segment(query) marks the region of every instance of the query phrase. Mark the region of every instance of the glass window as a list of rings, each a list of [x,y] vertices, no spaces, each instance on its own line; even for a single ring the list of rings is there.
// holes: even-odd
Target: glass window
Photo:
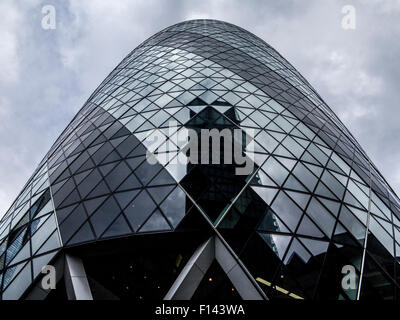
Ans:
[[[292,231],[294,231],[301,217],[302,212],[297,206],[285,193],[281,191],[276,198],[271,206],[271,207],[280,219],[285,222]]]

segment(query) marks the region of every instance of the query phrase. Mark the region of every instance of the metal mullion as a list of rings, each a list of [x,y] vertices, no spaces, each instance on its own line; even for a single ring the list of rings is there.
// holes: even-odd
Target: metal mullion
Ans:
[[[52,190],[52,186],[50,182],[49,170],[48,163],[48,158],[47,156],[46,164],[46,168],[47,168],[46,172],[48,181],[49,182],[49,186],[50,198],[52,203],[53,209],[53,213],[55,217],[57,233],[58,233],[60,244],[62,248],[64,246],[63,243],[61,236],[61,234],[59,228],[58,218],[56,212],[56,207],[55,207],[53,195]],[[64,161],[66,161],[65,159]]]
[[[358,287],[356,300],[360,300],[360,296],[362,287],[362,282],[363,280],[365,263],[366,251],[368,236],[369,230],[369,226],[371,210],[371,195],[372,191],[371,187],[372,183],[371,170],[371,165],[369,161],[369,179],[370,177],[369,186],[369,194],[368,209],[367,220],[366,224],[365,237],[363,249],[363,255],[361,263],[361,267],[359,285]]]

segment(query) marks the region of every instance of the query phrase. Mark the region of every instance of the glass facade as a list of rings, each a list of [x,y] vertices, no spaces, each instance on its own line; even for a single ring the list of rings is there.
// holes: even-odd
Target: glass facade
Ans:
[[[393,191],[349,131],[298,71],[275,50],[262,40],[243,29],[228,23],[211,20],[193,20],[174,25],[159,32],[134,49],[103,81],[53,145],[0,223],[0,299],[23,299],[37,280],[43,267],[68,250],[82,250],[91,288],[99,297],[160,299],[164,296],[198,245],[212,236],[218,236],[267,299],[319,299],[323,300],[400,299],[400,201]],[[237,175],[233,164],[180,163],[173,159],[188,157],[186,146],[189,140],[189,129],[199,132],[203,129],[238,130],[247,140],[241,154],[255,165],[247,175]],[[219,265],[213,262],[192,298],[199,299],[215,288],[213,296],[218,297],[225,290],[234,301],[239,296]],[[135,244],[135,250],[122,254],[104,249],[104,243],[124,248],[128,242]],[[355,286],[343,286],[344,270],[349,266],[355,273]],[[97,269],[98,261],[107,261],[108,273]],[[152,152],[156,164],[148,163],[146,152]],[[120,271],[131,266],[138,272]],[[149,283],[146,275],[160,279]],[[154,144],[154,135],[163,138]],[[217,284],[212,286],[213,273]]]

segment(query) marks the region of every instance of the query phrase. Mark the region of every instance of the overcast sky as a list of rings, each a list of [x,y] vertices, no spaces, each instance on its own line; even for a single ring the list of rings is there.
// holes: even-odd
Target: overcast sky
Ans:
[[[113,68],[136,46],[161,29],[184,20],[199,18],[213,18],[233,23],[257,35],[275,48],[299,70],[351,131],[395,191],[400,195],[400,121],[400,0],[343,1],[339,0],[247,0],[176,1],[172,0],[73,0],[67,1],[1,0],[0,5],[0,141],[0,217],[6,211],[51,145],[94,90]],[[43,30],[41,23],[44,14],[40,11],[44,5],[53,5],[56,10],[56,30]],[[342,29],[342,8],[346,5],[354,5],[356,16],[356,30]]]

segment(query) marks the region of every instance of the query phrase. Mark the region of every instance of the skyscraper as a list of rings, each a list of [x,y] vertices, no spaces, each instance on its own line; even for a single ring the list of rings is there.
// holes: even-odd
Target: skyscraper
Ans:
[[[193,20],[174,25],[159,32],[133,50],[107,77],[94,92],[48,152],[0,223],[0,293],[2,299],[229,299],[399,299],[400,201],[352,135],[305,79],[274,49],[256,36],[232,24],[211,20]],[[252,168],[246,173],[238,174],[239,164],[227,161],[211,162],[191,161],[187,146],[191,141],[190,132],[201,133],[204,129],[239,133],[230,143],[241,146],[239,153]],[[198,159],[212,148],[199,138]],[[224,144],[215,144],[227,158],[224,136]],[[57,289],[50,289],[53,269]]]

